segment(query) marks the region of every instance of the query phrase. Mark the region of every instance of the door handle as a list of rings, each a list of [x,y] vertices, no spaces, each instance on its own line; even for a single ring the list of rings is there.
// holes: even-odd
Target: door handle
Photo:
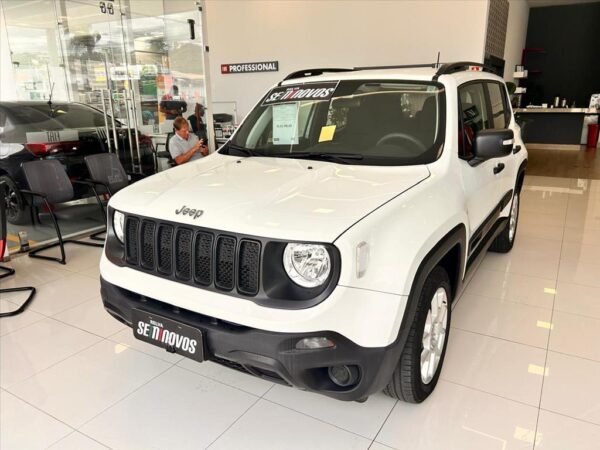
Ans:
[[[501,172],[505,168],[505,164],[503,163],[498,163],[494,168],[493,170],[494,174],[497,174]]]

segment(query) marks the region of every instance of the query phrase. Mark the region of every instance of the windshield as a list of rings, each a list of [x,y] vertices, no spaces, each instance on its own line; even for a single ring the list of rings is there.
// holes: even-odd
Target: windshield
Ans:
[[[11,117],[16,124],[26,124],[41,130],[54,130],[66,128],[77,128],[100,127],[105,125],[103,114],[99,111],[84,105],[72,104],[53,104],[51,109],[49,105],[23,105],[11,110]]]
[[[55,131],[86,128],[97,128],[105,126],[103,113],[93,108],[80,104],[53,104],[51,109],[48,104],[19,104],[14,107],[8,107],[0,106],[0,111],[4,110],[5,119],[0,132],[0,142],[9,143],[23,143],[27,141],[27,133],[45,131]]]
[[[384,165],[409,165],[430,163],[437,159],[441,151],[444,127],[444,90],[440,84],[408,82],[351,80],[353,81],[309,83],[277,87],[271,90],[245,120],[228,145],[221,152],[232,154],[326,159],[355,164]]]

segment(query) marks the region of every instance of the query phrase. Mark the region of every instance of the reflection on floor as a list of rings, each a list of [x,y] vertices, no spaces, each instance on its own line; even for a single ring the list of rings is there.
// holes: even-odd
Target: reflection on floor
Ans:
[[[40,223],[36,222],[33,226],[30,222],[24,225],[20,225],[8,224],[7,231],[7,239],[10,252],[15,254],[19,249],[19,232],[25,231],[31,246],[52,240],[56,240],[56,232],[50,216],[47,212],[40,214]],[[64,237],[71,235],[81,234],[89,230],[94,230],[105,226],[104,218],[98,207],[94,204],[90,204],[90,208],[68,219],[58,219],[59,226]]]
[[[597,449],[600,436],[600,259],[600,181],[527,176],[522,198],[521,215],[515,247],[508,255],[488,254],[461,298],[455,304],[448,352],[438,388],[423,405],[399,403],[379,393],[364,403],[346,403],[266,382],[211,363],[195,363],[135,340],[130,331],[103,311],[98,292],[98,260],[101,249],[71,247],[67,266],[21,257],[10,264],[17,268],[17,276],[4,282],[7,287],[32,282],[40,292],[25,315],[0,320],[0,448],[151,449],[331,449],[442,449],[447,450],[530,449]],[[0,306],[3,310],[19,299],[2,297]]]
[[[586,149],[582,146],[582,150],[557,150],[549,147],[546,149],[528,149],[529,157],[527,172],[530,175],[575,178],[600,180],[600,149]]]

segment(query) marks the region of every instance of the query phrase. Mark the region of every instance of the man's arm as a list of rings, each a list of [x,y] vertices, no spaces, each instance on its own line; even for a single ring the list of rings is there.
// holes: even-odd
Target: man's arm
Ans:
[[[199,147],[198,143],[196,145],[186,152],[174,158],[175,161],[177,165],[180,165],[185,163],[189,161],[193,155],[197,152],[199,148]]]

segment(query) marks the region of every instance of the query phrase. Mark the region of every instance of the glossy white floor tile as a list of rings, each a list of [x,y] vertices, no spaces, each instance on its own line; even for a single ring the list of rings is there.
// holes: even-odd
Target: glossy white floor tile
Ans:
[[[535,448],[537,450],[563,450],[567,449],[588,450],[598,450],[600,441],[600,426],[574,419],[565,416],[542,410],[539,417],[537,438]]]
[[[600,391],[597,386],[600,379],[600,362],[593,361],[549,351],[547,365],[548,376],[545,381],[542,397],[541,408],[567,416],[600,425]]]
[[[455,450],[532,449],[538,409],[529,406],[441,380],[430,398],[420,405],[412,405],[398,402],[375,441],[397,449],[424,450],[436,449]]]
[[[51,267],[58,266],[64,267],[66,270],[71,271],[78,272],[90,269],[99,265],[102,248],[69,244],[66,244],[65,249],[67,263],[63,266],[55,262],[46,260],[39,260],[41,263]],[[60,256],[60,251],[58,248],[54,248],[41,253],[51,256]]]
[[[81,428],[83,433],[114,449],[146,449],[150,448],[171,449],[197,449],[205,448],[215,440],[256,402],[259,398],[234,388],[229,387],[179,367],[173,367],[166,372],[153,380],[98,416]],[[277,430],[274,423],[263,423],[272,431]],[[251,436],[246,436],[246,443],[252,444]]]
[[[218,382],[240,389],[256,396],[262,396],[274,386],[274,383],[266,381],[242,372],[208,361],[200,363],[183,357],[177,365],[184,368],[192,371]]]
[[[474,275],[472,279],[467,286],[465,291],[466,293],[486,296],[492,298],[500,299],[532,306],[552,309],[554,300],[554,295],[556,282],[555,279],[547,279],[523,275],[500,271],[487,270],[480,267]]]
[[[452,382],[534,406],[538,406],[540,397],[545,360],[545,350],[452,328],[445,361],[441,374],[441,378]]]
[[[47,318],[24,328],[0,337],[0,385],[5,388],[17,382],[22,381],[40,371],[78,352],[87,348],[101,340],[98,336],[83,331],[52,319]]]
[[[496,254],[491,253],[486,256],[481,264],[480,268],[483,269],[500,271],[535,277],[550,279],[555,279],[559,268],[559,259],[548,260],[541,256],[530,255]]]
[[[99,297],[99,248],[67,246],[67,266],[20,256],[7,264],[17,269],[17,276],[1,280],[1,287],[35,285],[39,293],[24,315],[0,319],[0,446],[5,449],[230,449],[268,449],[477,450],[534,449],[583,450],[600,448],[600,208],[600,181],[526,176],[516,244],[510,254],[487,254],[453,309],[453,319],[445,365],[435,393],[421,405],[404,404],[377,392],[364,403],[347,403],[268,382],[210,362],[197,363],[135,339],[131,330],[105,313]],[[16,305],[21,299],[11,294],[2,294],[0,312]]]
[[[57,320],[105,338],[123,330],[131,331],[129,328],[116,320],[105,311],[100,296],[66,310],[53,316]]]
[[[569,283],[595,287],[600,287],[600,260],[593,264],[588,262],[586,263],[576,260],[561,260],[560,269],[558,275],[558,283]]]
[[[559,283],[557,288],[555,308],[556,310],[600,319],[600,287],[593,287],[567,283]]]
[[[563,226],[551,225],[544,224],[542,219],[533,224],[527,215],[525,220],[522,216],[519,220],[517,231],[517,239],[519,242],[523,239],[530,238],[539,238],[561,242],[563,237],[564,231]],[[559,217],[557,222],[562,223],[562,218]]]
[[[586,317],[558,311],[555,311],[552,319],[553,325],[550,339],[549,350],[557,352],[594,360],[600,362],[600,319]]]
[[[127,327],[126,328],[110,336],[109,339],[114,342],[122,344],[144,353],[172,364],[174,364],[184,359],[184,357],[176,354],[167,352],[166,350],[139,340],[133,337],[133,333],[131,328]],[[111,319],[117,323],[121,323],[115,319]]]
[[[369,450],[394,450],[394,448],[387,446],[378,442],[374,441],[369,448]]]
[[[552,310],[545,308],[540,308],[508,301],[470,294],[464,294],[453,311],[452,326],[463,330],[500,338],[545,349],[548,339]]]
[[[45,315],[51,316],[61,312],[92,299],[97,298],[100,290],[99,280],[95,280],[89,277],[75,273],[69,273],[69,274],[56,280],[44,284],[38,291],[34,300],[31,304],[30,309]]]
[[[69,435],[48,448],[48,450],[106,450],[109,448],[105,446],[90,438],[78,432],[74,432]]]
[[[0,336],[2,336],[19,329],[44,319],[44,315],[35,312],[28,309],[22,313],[15,316],[5,317],[0,320]],[[3,294],[0,300],[0,313],[4,313],[18,309],[27,296],[27,294],[23,295],[13,296],[10,297],[12,301],[5,299],[8,295]]]
[[[8,389],[13,394],[75,428],[79,427],[98,414],[170,367],[167,363],[121,345],[105,340],[45,370],[22,382],[11,385]]]
[[[374,439],[383,423],[396,403],[395,400],[381,393],[371,396],[365,403],[350,402],[352,403],[342,402],[316,394],[303,392],[297,389],[292,389],[286,386],[276,385],[266,394],[264,398],[278,404],[357,434],[370,439]]]
[[[232,449],[259,450],[304,450],[308,449],[321,450],[352,450],[367,449],[372,441],[348,432],[305,415],[275,404],[265,400],[260,400],[229,429],[209,448],[213,450],[228,450]]]
[[[0,389],[0,448],[4,450],[21,449],[29,449],[33,450],[44,449],[71,433],[72,429],[63,423],[31,406],[8,392]]]
[[[0,279],[0,288],[10,288],[24,286],[32,286],[37,287],[45,283],[56,280],[72,273],[67,270],[61,265],[57,263],[53,265],[48,265],[44,264],[38,260],[24,256],[14,258],[8,262],[2,265],[16,269],[15,274],[7,278]]]

